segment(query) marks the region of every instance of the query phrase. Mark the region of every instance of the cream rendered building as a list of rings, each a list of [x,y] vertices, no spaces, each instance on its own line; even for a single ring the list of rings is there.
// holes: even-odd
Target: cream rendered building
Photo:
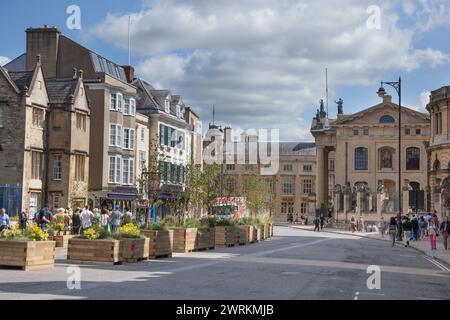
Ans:
[[[326,205],[334,211],[334,216],[339,220],[349,219],[352,214],[364,215],[366,221],[377,221],[381,215],[393,215],[398,209],[398,105],[394,104],[391,96],[383,95],[381,103],[357,113],[349,115],[343,113],[343,101],[339,102],[337,119],[327,119],[323,105],[313,121],[311,131],[316,140],[317,158],[316,206]],[[427,148],[430,136],[429,116],[406,107],[402,107],[402,138],[401,161],[402,179],[401,184],[403,213],[407,213],[409,208],[416,207],[421,211],[427,210],[428,163]],[[327,178],[329,171],[328,159],[335,156],[335,184],[330,184]]]
[[[446,86],[432,92],[429,104],[427,108],[431,115],[431,137],[429,150],[430,154],[430,180],[431,202],[431,211],[436,210],[440,216],[449,215],[450,193],[450,105],[450,87]]]

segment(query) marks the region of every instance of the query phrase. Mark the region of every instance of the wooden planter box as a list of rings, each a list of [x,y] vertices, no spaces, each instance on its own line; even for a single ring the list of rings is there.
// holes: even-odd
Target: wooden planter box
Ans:
[[[269,238],[269,226],[268,224],[264,224],[263,226],[262,235],[262,239],[265,240]]]
[[[141,230],[141,234],[149,238],[149,259],[168,258],[172,257],[173,245],[173,230],[163,230],[155,231],[145,230]]]
[[[207,250],[211,248],[211,234],[215,231],[213,231],[210,229],[198,229],[198,231],[196,247],[195,249],[199,251]]]
[[[121,243],[122,247],[121,251],[122,253],[122,259],[124,262],[135,263],[144,260],[148,260],[149,256],[149,238],[144,237],[140,239],[121,239]]]
[[[237,244],[240,245],[247,245],[249,242],[249,227],[247,226],[239,226],[236,233],[238,234],[238,240]]]
[[[58,247],[67,248],[68,246],[69,240],[75,237],[74,235],[54,235],[52,240],[56,242],[56,247]]]
[[[214,248],[215,250],[215,232],[216,234],[215,228],[210,228],[210,234],[209,249],[213,250]]]
[[[194,251],[196,246],[198,229],[196,228],[185,228],[181,229],[173,229],[173,252],[179,253],[183,253],[190,252]]]
[[[26,271],[46,269],[54,268],[55,250],[55,241],[18,241],[0,240],[0,266],[6,266],[19,267]]]
[[[225,247],[234,246],[236,242],[236,238],[234,228],[232,227],[215,227],[215,246],[218,247]]]
[[[258,242],[262,241],[262,235],[263,231],[262,233],[263,228],[259,226],[254,226],[253,233],[254,242]]]
[[[256,241],[254,229],[255,229],[254,226],[246,226],[248,230],[248,243],[254,243]]]
[[[117,264],[122,262],[121,245],[119,240],[91,240],[76,238],[71,238],[69,242],[67,259],[69,263],[82,264],[82,263],[113,264]]]

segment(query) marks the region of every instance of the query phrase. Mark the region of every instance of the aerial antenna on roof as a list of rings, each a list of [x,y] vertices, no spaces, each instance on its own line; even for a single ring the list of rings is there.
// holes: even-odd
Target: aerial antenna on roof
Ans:
[[[326,77],[326,107],[327,117],[328,119],[329,109],[329,96],[328,79],[328,68],[325,69]]]
[[[215,106],[213,103],[213,125],[215,125]]]
[[[128,18],[128,65],[131,66],[131,31],[130,33],[131,25],[131,15],[129,15]]]

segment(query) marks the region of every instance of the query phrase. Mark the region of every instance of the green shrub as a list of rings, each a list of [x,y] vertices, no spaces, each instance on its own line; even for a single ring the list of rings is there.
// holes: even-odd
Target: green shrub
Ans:
[[[92,226],[92,227],[85,230],[83,230],[83,232],[80,238],[85,239],[92,240],[96,240],[107,239],[109,236],[105,229],[97,225]]]
[[[167,227],[167,228],[174,227],[178,224],[177,223],[176,218],[172,216],[168,216],[162,220],[161,224]]]
[[[133,223],[129,223],[120,227],[117,237],[119,238],[132,239],[137,239],[141,237],[139,228],[134,224]]]
[[[161,223],[151,223],[149,224],[144,226],[143,230],[156,231],[158,231],[167,230],[167,226]]]
[[[214,228],[216,225],[218,221],[218,218],[215,216],[209,215],[211,216],[206,216],[201,218],[200,220],[200,224],[204,226],[206,226],[210,228]]]

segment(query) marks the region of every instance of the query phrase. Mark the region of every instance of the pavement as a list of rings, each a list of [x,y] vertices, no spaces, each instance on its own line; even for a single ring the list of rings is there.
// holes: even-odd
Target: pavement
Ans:
[[[431,258],[432,258],[449,267],[450,265],[450,250],[445,250],[442,242],[442,238],[438,236],[437,251],[432,251],[428,238],[422,241],[410,241],[410,247],[415,249]],[[361,232],[353,233],[350,231],[346,231],[338,229],[329,228],[325,228],[324,231],[330,233],[350,235],[354,235],[371,239],[392,242],[388,234],[383,237],[377,232]],[[291,227],[303,230],[314,232],[314,226],[309,226],[291,225]],[[403,245],[406,243],[402,242],[397,245]]]
[[[173,258],[114,266],[86,265],[68,265],[66,259],[66,251],[58,248],[55,269],[26,272],[12,269],[0,269],[0,299],[49,300],[69,299],[128,300],[142,299],[147,300],[256,300],[260,301],[281,300],[448,300],[450,296],[450,272],[435,260],[412,248],[392,247],[389,243],[360,236],[327,232],[319,233],[289,227],[275,226],[275,237],[266,241],[251,245],[195,253],[175,254]],[[375,289],[368,287],[372,275],[370,271],[373,266],[380,269],[379,287]]]

